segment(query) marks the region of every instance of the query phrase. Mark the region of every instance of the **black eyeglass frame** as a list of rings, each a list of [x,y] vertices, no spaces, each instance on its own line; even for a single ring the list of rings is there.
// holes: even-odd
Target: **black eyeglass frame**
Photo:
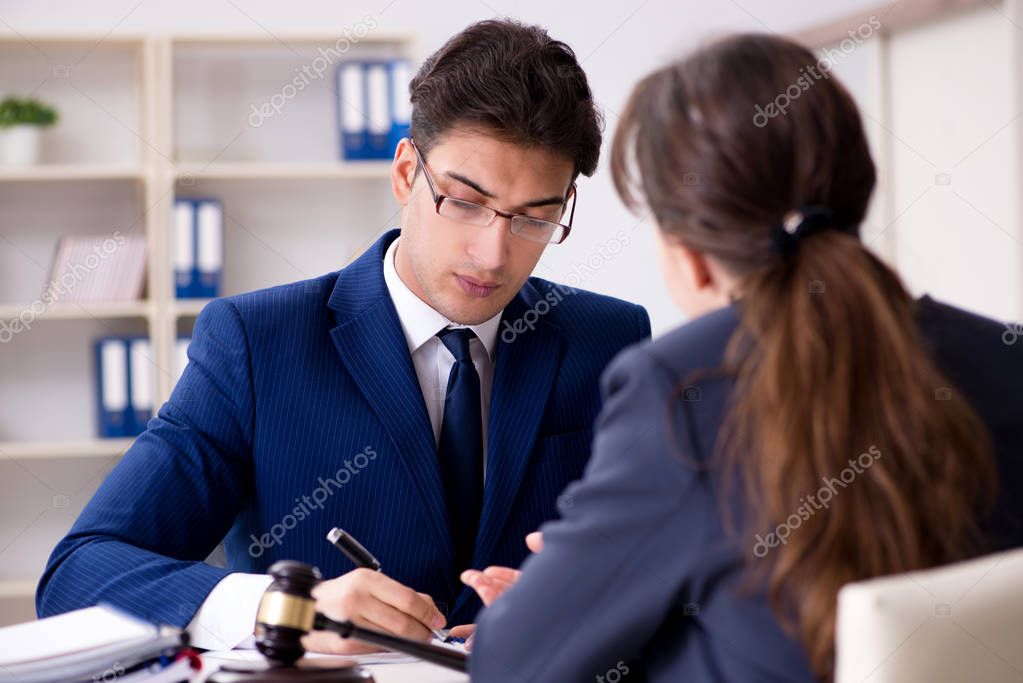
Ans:
[[[569,200],[573,201],[567,225],[559,222],[549,221],[524,214],[510,213],[474,202],[443,194],[438,192],[424,159],[413,139],[408,139],[416,155],[418,164],[423,170],[435,207],[436,213],[450,220],[458,220],[441,214],[441,206],[447,201],[478,208],[490,213],[492,217],[485,223],[477,227],[488,227],[499,217],[509,219],[511,233],[533,243],[560,244],[566,240],[571,231],[577,199],[577,185],[573,182],[562,205],[561,215],[564,216]],[[516,217],[534,223],[543,223],[555,226],[553,235],[558,234],[557,239],[535,240],[528,237],[516,230]],[[469,225],[478,225],[474,223],[463,223]]]

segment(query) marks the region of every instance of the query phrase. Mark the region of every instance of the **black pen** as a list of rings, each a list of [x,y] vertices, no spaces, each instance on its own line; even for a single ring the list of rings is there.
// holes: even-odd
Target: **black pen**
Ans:
[[[358,568],[367,568],[374,571],[383,571],[380,562],[360,543],[352,535],[337,527],[333,527],[325,538],[353,562]],[[431,628],[433,635],[443,642],[448,642],[447,638],[440,630]]]

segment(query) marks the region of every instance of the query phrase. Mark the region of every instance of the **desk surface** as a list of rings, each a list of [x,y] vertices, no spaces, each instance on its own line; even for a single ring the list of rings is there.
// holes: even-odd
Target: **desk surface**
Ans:
[[[417,661],[405,656],[384,653],[378,654],[348,657],[342,659],[354,659],[372,673],[376,683],[468,683],[469,679],[467,675],[425,662]],[[223,652],[212,652],[202,655],[204,665],[202,671],[192,683],[202,683],[226,661],[259,661],[263,658],[258,652],[251,650],[236,650]],[[317,657],[329,658],[326,654]]]

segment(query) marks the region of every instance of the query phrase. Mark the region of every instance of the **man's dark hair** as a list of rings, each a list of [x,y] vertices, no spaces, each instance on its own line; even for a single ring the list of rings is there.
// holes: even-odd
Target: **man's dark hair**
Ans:
[[[509,142],[529,147],[544,147],[573,161],[575,174],[591,175],[597,167],[602,136],[603,119],[596,107],[585,75],[572,49],[563,42],[552,39],[544,29],[511,20],[486,20],[471,25],[455,36],[426,60],[409,85],[412,105],[411,134],[424,155],[446,133],[457,127],[475,128]]]

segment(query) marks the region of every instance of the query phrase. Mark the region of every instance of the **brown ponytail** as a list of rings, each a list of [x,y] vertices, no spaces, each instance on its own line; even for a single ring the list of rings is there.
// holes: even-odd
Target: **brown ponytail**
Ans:
[[[977,518],[994,493],[996,476],[984,425],[935,366],[916,330],[914,301],[896,275],[861,244],[858,233],[876,177],[856,107],[847,92],[830,76],[809,80],[815,57],[803,47],[776,37],[746,34],[720,41],[640,82],[627,104],[613,145],[612,166],[616,187],[630,207],[648,206],[664,232],[716,260],[739,279],[740,329],[729,347],[726,364],[737,380],[735,396],[718,448],[726,471],[740,473],[745,511],[741,536],[754,577],[763,571],[778,618],[800,639],[819,678],[830,679],[833,667],[836,595],[844,583],[951,562],[981,550]],[[774,231],[789,211],[808,204],[829,207],[840,230],[823,230],[808,236],[787,257],[772,249]],[[783,115],[755,117],[793,84],[800,90]],[[784,542],[761,554],[755,541],[794,518]],[[830,481],[832,493],[826,510],[808,500]]]

